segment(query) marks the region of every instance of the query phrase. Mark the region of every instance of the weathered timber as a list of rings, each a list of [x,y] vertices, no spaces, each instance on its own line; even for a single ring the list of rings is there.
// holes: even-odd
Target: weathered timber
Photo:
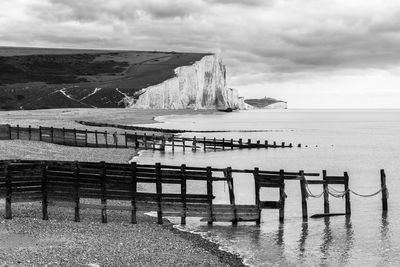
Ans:
[[[300,180],[301,200],[302,202],[302,213],[303,221],[306,221],[308,218],[307,200],[307,198],[306,183],[303,170],[302,170],[299,172]]]
[[[106,180],[106,165],[104,161],[100,162],[100,167],[101,185],[101,204],[106,206],[101,210],[101,213],[102,223],[107,223],[107,211],[106,207],[107,203]]]
[[[181,224],[184,225],[186,224],[186,210],[187,206],[186,195],[187,188],[186,171],[186,165],[182,163],[181,168],[180,176],[181,180],[181,193],[183,206],[182,207],[183,211],[181,217]]]
[[[327,177],[326,170],[324,170],[322,171],[323,175],[323,179],[324,183],[323,184],[323,188],[324,208],[324,213],[328,214],[329,212],[330,214],[329,199],[329,194],[328,190]]]
[[[41,183],[42,199],[42,219],[44,220],[48,220],[48,203],[47,184],[47,176],[46,172],[47,170],[47,166],[45,162],[43,162],[41,163],[42,171]]]
[[[156,184],[157,202],[157,214],[158,224],[162,224],[163,223],[162,216],[162,208],[161,204],[162,200],[162,192],[161,173],[161,165],[160,163],[156,163],[155,168],[156,180]]]
[[[388,210],[387,195],[386,179],[386,175],[384,170],[382,168],[380,171],[381,182],[382,198],[382,208],[383,212],[386,212]]]

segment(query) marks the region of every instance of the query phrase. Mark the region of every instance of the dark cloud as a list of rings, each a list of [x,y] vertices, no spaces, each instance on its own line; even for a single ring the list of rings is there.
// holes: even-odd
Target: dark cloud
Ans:
[[[143,1],[127,0],[111,1],[89,0],[19,0],[21,7],[16,7],[9,4],[0,4],[0,34],[2,43],[24,45],[28,42],[38,44],[60,46],[67,44],[74,47],[88,46],[86,47],[161,50],[205,51],[222,52],[224,59],[233,75],[240,75],[244,73],[267,73],[269,77],[300,73],[310,73],[348,69],[379,68],[383,69],[399,65],[400,59],[400,4],[392,3],[383,6],[378,0],[366,3],[362,1],[318,0],[303,1],[299,0],[249,0],[245,1],[233,0],[151,0]]]

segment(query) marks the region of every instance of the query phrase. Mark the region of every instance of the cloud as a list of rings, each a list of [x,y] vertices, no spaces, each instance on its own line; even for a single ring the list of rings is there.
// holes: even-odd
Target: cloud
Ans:
[[[317,76],[321,73],[343,72],[355,69],[390,69],[398,66],[400,61],[400,1],[362,0],[272,0],[268,1],[256,0],[241,1],[237,0],[148,0],[144,1],[134,0],[104,1],[96,0],[14,0],[0,3],[0,44],[60,46],[144,50],[161,50],[215,52],[222,52],[232,81],[239,81],[241,77],[257,77],[257,81],[279,81],[283,79],[297,79],[301,76]]]

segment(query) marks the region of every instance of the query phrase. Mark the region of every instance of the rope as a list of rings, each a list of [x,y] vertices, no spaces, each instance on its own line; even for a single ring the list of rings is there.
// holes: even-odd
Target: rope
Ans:
[[[377,195],[383,191],[385,189],[387,194],[387,198],[389,198],[389,194],[388,190],[385,186],[381,188],[377,191],[373,193],[369,194],[361,194],[356,192],[349,188],[349,189],[342,191],[341,191],[329,186],[319,194],[313,194],[310,189],[306,179],[304,178],[303,178],[305,182],[306,194],[306,198],[312,197],[315,198],[320,198],[326,192],[333,197],[338,198],[342,198],[349,192],[350,192],[360,197],[372,197]]]
[[[388,197],[388,193],[387,188],[383,187],[382,188],[377,191],[377,192],[369,194],[360,194],[351,190],[349,191],[356,195],[362,197],[372,197],[377,195],[383,191],[385,188],[387,192],[387,199]]]
[[[324,193],[324,191],[323,191],[319,194],[313,194],[310,189],[308,184],[307,180],[303,178],[305,182],[306,194],[305,198],[306,197],[307,198],[311,197],[316,198],[320,198]]]

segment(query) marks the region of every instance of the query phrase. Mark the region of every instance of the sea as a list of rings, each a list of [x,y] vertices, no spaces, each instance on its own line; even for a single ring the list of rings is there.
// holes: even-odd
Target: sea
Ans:
[[[161,116],[155,119],[160,122],[151,126],[162,128],[170,128],[200,131],[209,130],[230,132],[196,133],[187,133],[182,136],[193,137],[239,138],[282,143],[293,143],[293,148],[269,148],[216,151],[196,151],[175,149],[175,152],[144,151],[135,160],[140,163],[184,164],[202,167],[208,166],[224,168],[230,166],[236,169],[251,169],[257,167],[263,170],[278,171],[282,169],[289,171],[321,172],[326,169],[328,175],[341,175],[348,171],[350,189],[359,194],[370,195],[380,190],[380,170],[385,169],[389,194],[388,205],[388,212],[382,212],[381,194],[369,197],[364,197],[350,194],[352,215],[347,216],[302,220],[300,190],[299,181],[286,181],[285,223],[279,223],[277,210],[263,210],[261,225],[257,226],[253,223],[239,223],[237,227],[227,223],[215,223],[211,226],[197,218],[190,218],[185,226],[179,226],[179,218],[169,218],[179,229],[198,234],[220,245],[221,249],[240,255],[248,266],[400,266],[400,110],[367,110],[289,109],[287,110],[256,110],[209,114]],[[234,174],[236,200],[237,204],[254,204],[254,180],[251,174]],[[214,182],[215,203],[229,203],[228,190],[225,182]],[[309,197],[308,202],[309,215],[323,213],[323,199]],[[344,199],[330,197],[331,212],[344,212]],[[262,190],[261,195],[262,200],[277,200],[279,194],[273,190]],[[310,191],[316,196],[323,191],[321,185],[310,185]],[[201,190],[196,184],[187,190]],[[344,190],[338,185],[332,187],[340,192]]]

